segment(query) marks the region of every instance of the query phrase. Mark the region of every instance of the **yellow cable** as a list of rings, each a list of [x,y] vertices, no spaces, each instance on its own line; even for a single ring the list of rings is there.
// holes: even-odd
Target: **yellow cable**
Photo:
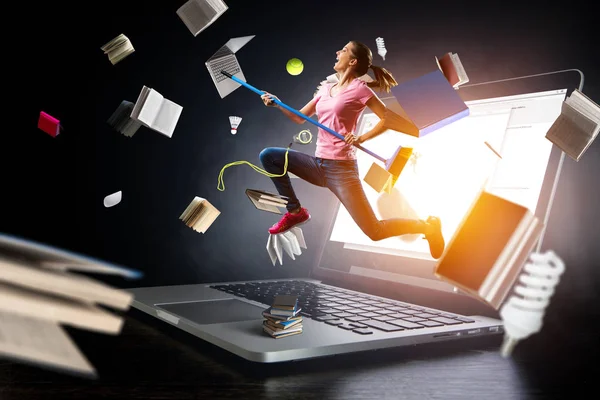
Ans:
[[[223,178],[223,174],[225,169],[231,166],[247,164],[256,171],[266,176],[271,178],[276,177],[280,177],[284,176],[287,172],[288,158],[288,154],[291,144],[287,147],[285,155],[284,169],[283,173],[279,175],[270,173],[254,165],[247,161],[238,161],[230,163],[224,166],[221,170],[218,179],[218,184],[217,188],[220,192],[225,190]]]

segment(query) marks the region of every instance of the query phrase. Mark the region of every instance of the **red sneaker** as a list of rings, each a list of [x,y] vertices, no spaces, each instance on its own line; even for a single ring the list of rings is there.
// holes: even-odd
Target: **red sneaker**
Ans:
[[[299,225],[303,224],[309,221],[311,217],[307,210],[305,208],[301,208],[299,212],[295,214],[288,212],[284,215],[280,221],[272,226],[269,230],[269,234],[280,234],[286,232],[292,228]]]

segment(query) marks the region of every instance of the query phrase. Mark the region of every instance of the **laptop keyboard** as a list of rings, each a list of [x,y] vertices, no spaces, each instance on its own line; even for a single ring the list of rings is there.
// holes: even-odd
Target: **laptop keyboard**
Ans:
[[[213,61],[209,64],[214,77],[218,83],[228,78],[220,72],[223,71],[230,73],[228,74],[234,75],[240,71],[239,63],[237,62],[236,57],[232,55]]]
[[[298,296],[298,304],[301,309],[300,314],[305,317],[363,335],[371,334],[376,330],[384,332],[394,332],[413,329],[472,323],[476,321],[463,316],[392,300],[376,298],[362,293],[305,281],[273,281],[269,282],[252,282],[236,284],[209,286],[215,289],[267,305],[271,305],[275,295],[282,295],[289,294]]]

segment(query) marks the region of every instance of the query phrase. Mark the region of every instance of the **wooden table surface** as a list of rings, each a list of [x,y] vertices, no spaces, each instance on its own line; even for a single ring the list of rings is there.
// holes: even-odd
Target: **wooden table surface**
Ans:
[[[585,364],[593,364],[593,353],[598,346],[598,332],[583,331],[577,336],[551,325],[544,334],[531,337],[517,346],[511,359],[503,359],[499,353],[500,337],[432,344],[283,364],[268,365],[251,363],[132,309],[128,315],[121,336],[108,336],[82,331],[68,330],[98,371],[99,379],[93,380],[66,375],[32,366],[4,361],[0,362],[0,400],[121,398],[134,399],[401,399],[471,399],[586,398],[576,396],[574,390],[591,387],[592,381],[584,374],[591,371]],[[565,334],[571,338],[557,346],[560,334]]]

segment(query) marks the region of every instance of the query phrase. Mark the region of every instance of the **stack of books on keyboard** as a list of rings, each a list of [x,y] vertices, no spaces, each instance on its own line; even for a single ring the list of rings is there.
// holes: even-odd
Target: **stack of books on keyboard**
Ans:
[[[294,335],[302,333],[302,316],[298,315],[301,310],[298,306],[298,300],[297,296],[291,295],[277,295],[274,299],[272,306],[263,312],[265,319],[263,323],[263,330],[268,334],[274,338],[280,338]]]

